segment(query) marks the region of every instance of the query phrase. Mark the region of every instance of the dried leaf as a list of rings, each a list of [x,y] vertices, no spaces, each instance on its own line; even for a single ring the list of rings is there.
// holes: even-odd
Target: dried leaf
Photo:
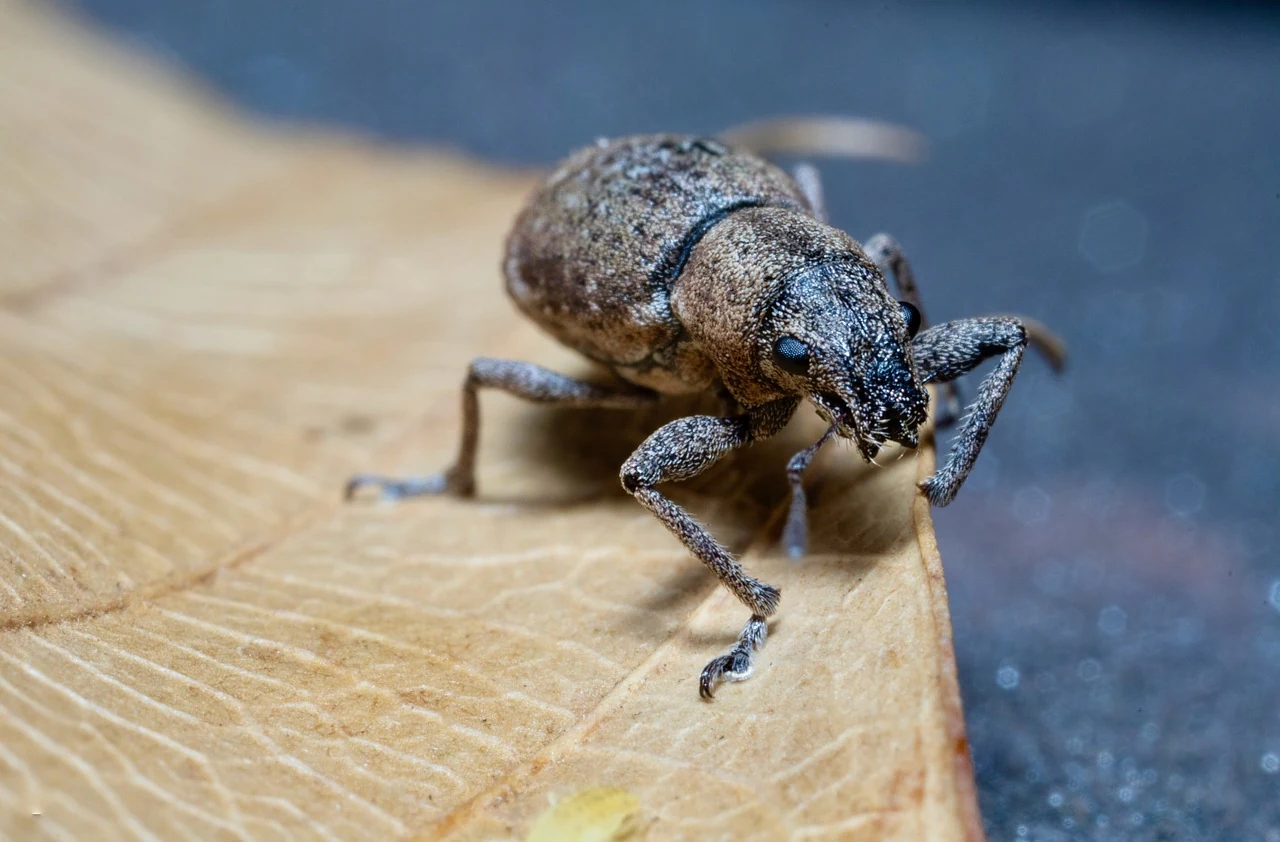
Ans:
[[[486,394],[479,499],[343,506],[338,491],[350,471],[428,469],[447,463],[457,438],[457,386],[469,356],[525,357],[572,372],[583,366],[514,316],[497,279],[501,239],[532,178],[449,158],[376,149],[357,141],[245,127],[205,97],[34,6],[0,2],[0,176],[6,257],[0,275],[0,837],[7,839],[523,839],[550,801],[605,782],[636,797],[650,838],[980,839],[958,699],[943,581],[927,510],[912,483],[932,465],[927,449],[875,470],[835,447],[814,468],[812,554],[797,564],[778,552],[786,456],[821,431],[815,417],[675,492],[785,598],[752,681],[722,688],[713,704],[698,699],[696,673],[740,628],[744,612],[617,483],[618,464],[661,416],[554,412]]]
[[[526,842],[615,842],[631,836],[638,827],[637,815],[640,807],[638,799],[626,790],[608,787],[595,787],[580,791],[563,801],[553,804],[536,819]]]

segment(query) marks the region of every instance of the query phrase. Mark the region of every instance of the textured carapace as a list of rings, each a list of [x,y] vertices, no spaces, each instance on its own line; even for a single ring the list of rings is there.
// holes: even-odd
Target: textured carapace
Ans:
[[[531,198],[509,237],[504,265],[508,291],[523,312],[553,336],[634,383],[663,392],[705,391],[723,387],[746,409],[791,395],[808,397],[841,435],[856,439],[868,459],[887,438],[914,446],[917,428],[925,419],[928,398],[912,364],[906,323],[879,270],[852,237],[818,220],[799,184],[764,159],[694,136],[654,135],[603,142],[572,155]],[[783,335],[807,348],[809,359],[804,371],[780,369],[773,348]]]

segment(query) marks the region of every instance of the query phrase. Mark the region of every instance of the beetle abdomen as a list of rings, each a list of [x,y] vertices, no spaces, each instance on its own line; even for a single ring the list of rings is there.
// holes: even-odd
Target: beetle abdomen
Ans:
[[[558,340],[593,359],[618,368],[624,374],[669,366],[672,347],[681,337],[681,326],[669,307],[670,290],[691,250],[704,233],[724,218],[743,208],[771,206],[808,210],[801,189],[781,170],[762,159],[695,136],[658,135],[621,138],[584,149],[571,156],[537,189],[518,218],[508,241],[504,266],[508,291],[521,310]],[[662,389],[661,376],[650,383]]]

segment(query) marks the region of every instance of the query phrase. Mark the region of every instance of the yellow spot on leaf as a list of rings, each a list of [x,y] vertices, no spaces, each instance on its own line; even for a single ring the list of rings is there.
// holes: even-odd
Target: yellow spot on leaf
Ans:
[[[609,787],[596,787],[579,791],[565,800],[553,804],[537,818],[525,842],[614,842],[630,836],[638,827],[639,800],[624,789]]]

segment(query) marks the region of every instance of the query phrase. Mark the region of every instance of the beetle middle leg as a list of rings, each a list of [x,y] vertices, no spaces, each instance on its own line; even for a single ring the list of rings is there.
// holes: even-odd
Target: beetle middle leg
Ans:
[[[996,366],[979,387],[977,399],[963,422],[944,466],[920,484],[933,505],[944,506],[952,501],[972,468],[1001,407],[1021,363],[1026,346],[1030,343],[1043,352],[1055,368],[1060,368],[1064,360],[1065,349],[1060,340],[1035,322],[1026,323],[1014,317],[996,316],[952,321],[921,332],[912,342],[912,351],[926,381],[947,382],[973,369],[987,358],[999,357]]]
[[[763,644],[767,631],[767,618],[775,613],[780,595],[779,590],[748,575],[739,562],[690,514],[655,489],[659,483],[686,480],[699,475],[729,451],[776,434],[785,426],[799,402],[789,397],[733,417],[698,415],[671,421],[652,434],[624,463],[619,474],[624,488],[661,521],[753,613],[737,643],[727,654],[710,661],[700,676],[700,694],[710,699],[719,680],[741,680],[750,673],[752,652]]]
[[[478,391],[482,388],[495,388],[532,402],[582,408],[635,408],[655,402],[657,395],[652,391],[629,385],[599,385],[569,377],[527,362],[479,357],[470,364],[462,389],[462,429],[457,459],[446,471],[424,476],[396,478],[365,474],[353,476],[346,485],[345,496],[349,499],[362,487],[374,487],[380,489],[383,499],[399,499],[422,495],[451,493],[461,496],[472,496],[475,489],[474,472],[480,425]]]
[[[836,434],[836,427],[830,426],[818,441],[795,454],[788,463],[787,471],[791,494],[791,499],[788,516],[782,535],[782,544],[790,558],[802,558],[807,550],[808,531],[807,510],[808,506],[807,497],[803,484],[803,476],[815,455],[826,442]]]
[[[915,307],[921,315],[921,330],[929,328],[929,322],[912,269],[899,242],[889,234],[879,232],[864,243],[864,250],[886,276],[892,275],[900,298]],[[949,427],[958,420],[961,408],[961,402],[958,387],[954,382],[949,381],[940,385],[938,392],[939,409],[935,417],[935,425],[940,428]]]

